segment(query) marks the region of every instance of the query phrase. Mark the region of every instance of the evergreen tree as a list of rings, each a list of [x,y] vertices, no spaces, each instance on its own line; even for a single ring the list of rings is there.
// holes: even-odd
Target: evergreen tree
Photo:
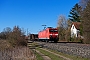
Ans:
[[[74,22],[80,22],[80,16],[81,6],[79,5],[77,4],[79,3],[75,4],[75,6],[71,9],[69,17],[71,17],[69,19]]]

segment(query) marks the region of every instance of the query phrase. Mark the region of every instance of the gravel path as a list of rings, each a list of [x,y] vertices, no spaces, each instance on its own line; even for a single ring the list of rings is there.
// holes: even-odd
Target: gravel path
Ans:
[[[47,56],[43,54],[37,50],[36,51],[37,53],[42,56],[44,60],[50,60],[52,59]]]

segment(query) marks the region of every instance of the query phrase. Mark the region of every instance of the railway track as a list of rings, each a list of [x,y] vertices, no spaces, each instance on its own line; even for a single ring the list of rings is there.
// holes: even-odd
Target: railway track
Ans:
[[[72,55],[78,56],[86,58],[90,58],[90,44],[86,44],[74,43],[50,43],[40,42],[36,42],[39,44],[43,46],[43,48],[46,48],[59,51],[60,52],[67,54]]]

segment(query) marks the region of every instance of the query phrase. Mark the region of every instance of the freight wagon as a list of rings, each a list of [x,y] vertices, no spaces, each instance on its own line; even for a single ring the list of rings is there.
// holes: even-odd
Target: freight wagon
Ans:
[[[30,34],[30,40],[35,41],[39,40],[38,39],[38,34]]]

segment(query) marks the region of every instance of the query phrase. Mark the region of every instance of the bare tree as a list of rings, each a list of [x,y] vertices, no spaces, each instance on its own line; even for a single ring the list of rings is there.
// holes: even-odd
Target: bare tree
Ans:
[[[90,0],[80,0],[80,2],[79,3],[83,10],[86,8],[87,2]]]
[[[65,16],[61,15],[60,14],[58,21],[58,27],[61,27],[65,29],[67,26],[67,24]]]
[[[65,40],[65,33],[67,26],[67,24],[65,16],[61,15],[60,14],[58,21],[58,30],[59,36],[59,40]]]
[[[4,37],[7,39],[9,35],[12,31],[10,27],[7,27],[3,29]]]
[[[71,20],[67,20],[67,29],[65,33],[66,33],[65,39],[69,42],[71,39],[71,28],[70,30],[72,22]]]
[[[84,41],[83,39],[84,43],[90,43],[90,0],[88,0],[87,4],[85,8],[82,13],[83,13],[82,16],[82,17],[83,23],[82,21],[83,25],[83,31]]]

